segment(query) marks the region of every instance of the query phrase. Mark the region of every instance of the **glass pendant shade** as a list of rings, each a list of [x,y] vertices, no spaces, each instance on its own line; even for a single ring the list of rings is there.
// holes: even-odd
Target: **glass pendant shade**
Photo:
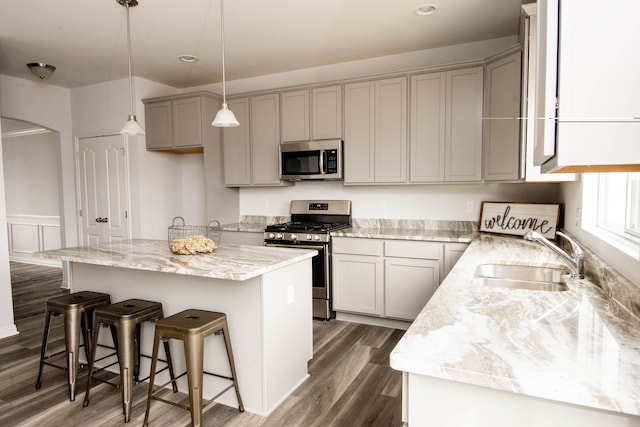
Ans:
[[[212,123],[212,126],[221,127],[235,127],[239,126],[239,123],[232,111],[228,107],[228,103],[223,103],[221,109],[217,113]]]
[[[135,115],[128,115],[128,119],[119,134],[132,136],[139,135],[145,135],[145,131],[138,122]]]

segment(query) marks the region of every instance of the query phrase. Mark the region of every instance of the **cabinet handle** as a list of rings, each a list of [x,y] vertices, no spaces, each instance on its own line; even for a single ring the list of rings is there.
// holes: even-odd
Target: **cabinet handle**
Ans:
[[[95,222],[98,223],[106,223],[108,222],[108,218],[103,218],[99,217],[95,219]]]

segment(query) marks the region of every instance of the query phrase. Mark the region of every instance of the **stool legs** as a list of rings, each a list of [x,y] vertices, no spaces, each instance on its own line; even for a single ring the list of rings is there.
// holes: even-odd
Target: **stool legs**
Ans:
[[[39,369],[35,387],[39,390],[41,387],[41,379],[45,357],[48,340],[50,325],[51,316],[52,314],[48,308],[45,308],[45,312],[44,327],[40,358]]]
[[[69,389],[70,400],[75,401],[77,376],[78,356],[80,337],[80,330],[81,314],[76,310],[69,310],[65,315],[64,327],[65,331],[65,341],[67,356],[68,385]]]
[[[244,408],[240,394],[239,389],[237,382],[237,378],[234,361],[230,338],[228,331],[228,327],[226,321],[222,328],[222,333],[224,338],[228,359],[232,376],[237,399],[239,406],[239,411],[244,413]]]
[[[204,338],[202,335],[187,335],[184,339],[184,345],[187,368],[187,374],[189,393],[189,398],[191,413],[192,426],[197,427],[201,427],[202,413],[202,400],[203,392],[202,388],[203,380],[203,368]]]

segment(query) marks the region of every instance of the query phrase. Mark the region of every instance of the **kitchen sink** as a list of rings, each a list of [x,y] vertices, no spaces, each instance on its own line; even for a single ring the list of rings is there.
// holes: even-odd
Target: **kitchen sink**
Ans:
[[[474,279],[478,279],[483,285],[497,287],[516,289],[551,291],[566,291],[568,288],[564,280],[563,276],[567,274],[566,269],[549,267],[511,264],[481,264],[476,269],[474,275]]]

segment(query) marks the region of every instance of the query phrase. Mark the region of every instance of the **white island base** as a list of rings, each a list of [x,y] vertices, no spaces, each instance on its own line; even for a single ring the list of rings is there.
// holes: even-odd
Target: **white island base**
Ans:
[[[246,280],[231,280],[90,264],[79,262],[70,262],[71,291],[89,290],[110,293],[112,303],[132,298],[162,302],[165,317],[190,308],[222,312],[226,314],[230,333],[240,391],[246,411],[266,416],[308,377],[308,362],[313,356],[312,329],[312,309],[311,258],[300,261]],[[230,374],[222,337],[213,335],[206,338],[204,351],[205,371],[224,374]],[[184,371],[184,348],[181,341],[170,340],[176,375]],[[204,375],[203,397],[210,398],[223,388],[222,380]],[[141,353],[152,354],[153,323],[144,322]],[[238,406],[234,390],[230,389],[216,401],[234,407]],[[100,331],[100,342],[112,343],[107,329]],[[142,359],[141,373],[146,376],[150,362]],[[187,392],[185,376],[179,380],[179,391]],[[156,384],[160,385],[169,379],[167,374],[157,376]],[[159,357],[165,357],[161,349]]]
[[[403,372],[403,421],[407,422],[409,427],[416,426],[494,427],[566,427],[570,426],[591,427],[640,427],[640,417],[627,414],[608,411],[515,393],[421,375]]]

